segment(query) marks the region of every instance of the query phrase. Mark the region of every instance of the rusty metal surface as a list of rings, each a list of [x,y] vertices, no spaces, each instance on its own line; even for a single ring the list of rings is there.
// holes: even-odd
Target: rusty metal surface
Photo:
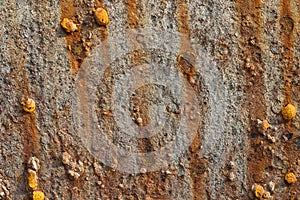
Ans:
[[[34,1],[0,0],[0,86],[1,90],[0,103],[0,199],[32,199],[32,190],[27,183],[28,170],[33,168],[27,161],[34,156],[38,158],[40,166],[37,173],[39,186],[34,190],[43,191],[47,199],[246,199],[300,199],[300,132],[299,115],[290,121],[284,120],[281,114],[282,107],[289,103],[299,108],[299,60],[300,56],[299,23],[300,5],[298,1],[277,0],[273,1],[250,0],[224,1],[135,0],[111,1],[64,0],[58,1]],[[179,95],[188,91],[192,92],[184,99],[191,104],[199,106],[199,123],[193,125],[192,120],[185,121],[187,130],[193,130],[186,139],[192,139],[191,143],[179,157],[158,170],[142,170],[138,173],[117,167],[125,166],[127,159],[120,163],[98,159],[105,153],[109,158],[113,153],[100,151],[102,155],[96,154],[90,136],[97,137],[90,118],[97,118],[97,129],[102,130],[115,146],[126,149],[133,148],[144,155],[161,149],[171,141],[176,141],[176,133],[184,110],[177,101]],[[156,136],[131,140],[119,134],[121,129],[115,118],[123,116],[114,113],[114,94],[128,85],[117,84],[119,80],[126,80],[126,76],[136,76],[139,84],[147,70],[134,73],[135,66],[156,61],[177,71],[158,70],[164,78],[169,76],[174,83],[167,86],[174,92],[171,96],[167,89],[158,85],[142,85],[131,94],[128,112],[132,120],[123,119],[123,123],[131,123],[138,127],[143,127],[151,123],[160,110],[150,109],[155,104],[162,105],[166,113],[165,129]],[[120,38],[129,33],[128,39],[133,40],[129,44],[133,47],[146,43],[157,44],[151,34],[162,33],[173,39],[171,43],[161,35],[160,41],[166,40],[165,46],[156,49],[142,48],[128,52],[117,60],[117,52],[126,52],[127,44]],[[103,7],[108,11],[110,23],[106,26],[99,26],[94,17],[92,8]],[[76,22],[78,30],[73,33],[66,33],[59,24],[64,17]],[[36,110],[32,113],[23,112],[21,101],[28,96],[36,101]],[[263,186],[266,195],[256,198],[253,189],[254,184]],[[292,184],[287,183],[284,176],[289,172],[293,172],[298,180]],[[195,46],[201,48],[200,54],[196,55],[201,66],[197,68],[193,60]],[[176,87],[177,75],[191,90]],[[142,159],[131,165],[151,165]],[[139,37],[144,31],[150,34],[150,39]],[[271,127],[265,127],[267,121]],[[153,166],[159,161],[153,160]],[[141,31],[135,33],[128,30]]]

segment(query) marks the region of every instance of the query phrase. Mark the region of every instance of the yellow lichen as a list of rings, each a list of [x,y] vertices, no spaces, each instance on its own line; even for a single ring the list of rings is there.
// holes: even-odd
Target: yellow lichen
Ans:
[[[43,192],[41,191],[34,191],[33,194],[33,200],[44,200],[45,196]]]
[[[257,198],[263,197],[262,196],[264,193],[265,192],[263,187],[260,185],[256,185],[254,189],[254,193]]]
[[[37,176],[36,172],[32,170],[29,169],[28,172],[28,178],[27,176],[28,180],[28,184],[30,188],[34,190],[35,189],[36,189],[38,185]]]
[[[297,180],[295,174],[292,172],[290,172],[285,175],[285,180],[290,184],[295,183]]]
[[[23,100],[21,104],[23,105],[23,110],[30,113],[34,112],[36,106],[34,100],[33,100],[30,98],[26,99],[28,100]]]
[[[94,14],[97,22],[99,25],[103,25],[105,26],[109,24],[109,19],[107,11],[103,8],[96,8],[98,9],[93,9]]]
[[[282,108],[282,115],[285,120],[289,120],[293,119],[296,115],[297,110],[296,109],[292,104],[290,104],[286,105],[286,106]]]
[[[65,18],[60,22],[62,23],[60,23],[62,27],[66,32],[71,33],[77,30],[77,26],[71,19]]]

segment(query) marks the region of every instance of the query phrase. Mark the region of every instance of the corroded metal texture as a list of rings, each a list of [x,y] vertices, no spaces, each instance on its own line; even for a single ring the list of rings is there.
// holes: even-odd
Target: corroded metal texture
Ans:
[[[273,1],[252,0],[222,1],[136,0],[110,1],[91,0],[31,1],[1,0],[0,5],[0,86],[1,90],[0,103],[0,199],[32,199],[33,191],[42,191],[48,199],[241,199],[300,199],[300,132],[299,115],[288,121],[283,119],[280,109],[289,103],[299,108],[299,70],[300,54],[299,21],[300,5],[298,1],[277,0]],[[172,141],[180,147],[185,144],[177,140],[181,126],[192,131],[181,138],[192,141],[181,155],[157,170],[147,170],[158,166],[157,161],[138,156],[158,151]],[[129,103],[123,106],[113,105],[118,101],[115,94],[132,83],[123,85],[118,82],[129,76],[135,77],[134,83],[145,83],[147,72],[155,76],[152,80],[159,82],[159,77],[168,77],[175,83],[141,85],[129,94]],[[118,148],[139,153],[136,160],[102,160],[105,156],[109,159],[115,152],[101,151],[102,145],[95,146],[96,131],[105,132],[105,138]],[[127,133],[119,126],[129,123],[142,133],[157,117],[163,109],[164,129],[156,135],[132,140],[133,133]],[[184,99],[190,105],[196,105],[199,109],[183,122],[185,107],[177,101],[181,93],[188,93]],[[105,26],[97,24],[93,11],[96,7],[108,10],[109,24]],[[59,24],[65,17],[76,24],[77,31],[68,34]],[[21,103],[30,97],[35,103],[35,110],[31,113],[25,112]],[[155,73],[139,66],[156,62]],[[124,108],[129,117],[116,114],[115,110]],[[150,166],[137,172],[133,165]],[[183,82],[187,87],[177,87],[177,79]],[[28,183],[28,178],[34,183],[32,188]],[[175,149],[165,157],[174,155]],[[128,45],[134,50],[127,52]],[[125,52],[121,57],[117,52]],[[155,49],[154,44],[162,45]],[[28,175],[34,173],[34,179]],[[123,42],[126,37],[130,42]],[[199,118],[196,124],[192,122]]]

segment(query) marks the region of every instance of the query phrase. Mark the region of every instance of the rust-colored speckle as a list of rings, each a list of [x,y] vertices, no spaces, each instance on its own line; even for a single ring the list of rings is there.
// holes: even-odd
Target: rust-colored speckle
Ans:
[[[196,74],[195,68],[196,60],[196,55],[192,52],[187,51],[182,54],[180,54],[177,58],[177,60],[178,66],[180,70],[190,83],[190,84],[194,85],[195,81],[194,79]]]

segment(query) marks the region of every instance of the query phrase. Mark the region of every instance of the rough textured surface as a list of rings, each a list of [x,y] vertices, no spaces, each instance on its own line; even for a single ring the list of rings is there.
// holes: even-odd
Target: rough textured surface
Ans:
[[[218,1],[117,0],[105,1],[91,0],[31,1],[1,0],[0,5],[0,86],[1,90],[0,103],[0,199],[31,199],[32,192],[27,182],[29,165],[28,160],[33,156],[39,159],[38,190],[43,191],[47,199],[256,199],[252,186],[257,183],[275,199],[300,199],[300,133],[299,114],[292,121],[285,121],[280,113],[282,107],[289,103],[299,109],[300,95],[299,69],[300,55],[299,21],[300,5],[298,1],[279,0],[269,1],[256,0]],[[130,52],[110,65],[109,49],[115,49],[105,42],[129,29],[146,28],[151,27],[187,36],[204,51],[215,65],[209,65],[197,71],[191,63],[179,63],[178,70],[190,85],[197,96],[201,119],[192,143],[178,160],[158,171],[129,174],[106,165],[87,149],[79,132],[89,121],[84,119],[91,113],[83,113],[83,117],[78,117],[78,104],[82,105],[82,111],[87,104],[92,107],[99,126],[118,147],[127,148],[133,147],[138,152],[150,152],[159,149],[175,137],[178,123],[181,109],[175,98],[182,90],[176,90],[175,97],[167,93],[165,88],[157,85],[146,85],[137,89],[131,97],[128,113],[136,126],[150,123],[157,113],[151,106],[157,104],[165,106],[168,119],[165,130],[154,137],[132,141],[118,136],[119,128],[114,120],[112,98],[117,80],[137,65],[156,59],[165,65],[176,66],[177,55],[157,49],[145,49]],[[89,79],[83,68],[85,62],[96,48],[101,52],[103,65],[108,67],[101,78],[94,82],[100,86],[92,88],[98,101],[91,102],[85,89]],[[93,7],[104,7],[108,11],[110,23],[107,27],[97,25],[92,12]],[[185,37],[179,37],[174,43],[174,52],[184,55],[192,48]],[[63,18],[70,18],[77,25],[78,31],[68,35],[59,25]],[[23,112],[21,100],[28,97],[34,99],[36,106],[34,113]],[[285,182],[285,175],[292,171],[298,179],[293,185]],[[265,119],[270,124],[269,128],[264,127]]]

